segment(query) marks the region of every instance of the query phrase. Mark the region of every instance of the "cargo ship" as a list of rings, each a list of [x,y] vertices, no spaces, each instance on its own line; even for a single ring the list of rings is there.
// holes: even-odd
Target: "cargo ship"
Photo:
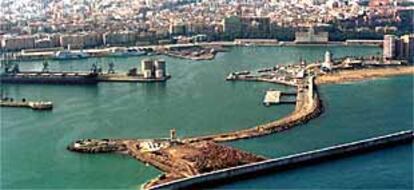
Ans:
[[[135,48],[112,48],[109,55],[112,56],[116,57],[131,56],[139,56],[146,55],[147,53],[147,52],[139,50]]]
[[[164,82],[171,77],[166,72],[166,64],[164,60],[149,60],[145,59],[141,66],[142,72],[138,73],[136,68],[132,68],[126,73],[119,73],[115,72],[113,63],[108,63],[108,71],[104,73],[101,67],[99,67],[94,63],[89,71],[77,72],[50,72],[48,68],[48,64],[45,60],[43,64],[43,69],[40,71],[20,71],[18,64],[10,65],[12,64],[5,64],[4,69],[0,75],[0,83],[24,83],[47,84],[95,84],[99,82],[130,82],[134,83],[149,82]]]
[[[86,53],[81,51],[79,52],[75,52],[68,50],[62,50],[64,51],[59,51],[54,55],[54,59],[61,60],[79,59],[88,58],[89,56],[90,55]]]
[[[18,64],[15,64],[11,70],[9,66],[5,66],[4,70],[0,74],[0,83],[30,83],[53,84],[96,84],[98,81],[98,73],[96,67],[90,72],[52,72],[48,71],[47,66],[47,62],[45,62],[44,67],[42,71],[29,71],[21,72],[19,68]]]
[[[66,72],[21,72],[17,73],[2,73],[0,76],[0,83],[37,83],[54,84],[52,83],[61,84],[95,84],[98,82],[97,77],[99,75],[92,73],[88,73]]]

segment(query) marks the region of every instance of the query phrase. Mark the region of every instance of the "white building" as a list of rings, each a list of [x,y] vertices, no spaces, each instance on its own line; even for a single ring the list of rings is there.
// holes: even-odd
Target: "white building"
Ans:
[[[325,59],[321,66],[322,70],[327,71],[333,70],[332,69],[333,63],[332,58],[332,54],[330,53],[332,52],[326,51],[325,55]]]

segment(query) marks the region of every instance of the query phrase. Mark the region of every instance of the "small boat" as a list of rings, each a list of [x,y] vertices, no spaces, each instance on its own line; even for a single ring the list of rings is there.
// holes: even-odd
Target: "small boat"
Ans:
[[[29,105],[32,109],[37,110],[49,110],[53,109],[53,103],[49,101],[47,102],[29,102]]]
[[[250,71],[238,71],[240,72],[236,72],[233,74],[238,75],[249,75],[250,73]]]

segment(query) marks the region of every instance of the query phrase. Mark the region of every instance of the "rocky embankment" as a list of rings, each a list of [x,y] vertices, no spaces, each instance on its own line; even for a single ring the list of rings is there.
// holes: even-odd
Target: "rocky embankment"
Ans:
[[[222,142],[233,141],[237,140],[257,137],[274,133],[283,131],[291,128],[298,125],[303,124],[314,118],[318,117],[324,111],[321,99],[320,100],[317,88],[313,83],[313,79],[310,79],[309,87],[306,89],[298,89],[296,108],[294,112],[287,116],[281,119],[272,122],[247,129],[213,135],[202,136],[198,137],[184,139],[185,142],[192,142],[207,141]]]

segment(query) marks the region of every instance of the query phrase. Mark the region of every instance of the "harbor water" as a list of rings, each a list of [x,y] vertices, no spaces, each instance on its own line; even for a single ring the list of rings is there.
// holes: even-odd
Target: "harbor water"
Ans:
[[[245,70],[255,70],[280,64],[298,63],[300,58],[312,61],[322,59],[326,50],[332,51],[335,57],[350,55],[360,56],[377,55],[380,49],[371,47],[258,47],[232,48],[228,53],[220,53],[214,60],[197,62],[160,56],[167,61],[167,69],[172,78],[165,83],[142,84],[120,83],[102,83],[90,86],[22,85],[1,84],[1,91],[6,95],[17,99],[24,98],[32,100],[51,100],[54,104],[54,110],[50,112],[37,112],[25,109],[1,108],[1,188],[115,188],[132,189],[137,188],[144,182],[157,176],[160,172],[127,156],[108,154],[79,154],[67,151],[66,146],[74,140],[85,138],[140,138],[167,137],[170,128],[177,129],[178,136],[205,135],[251,127],[280,118],[293,111],[294,105],[280,105],[264,108],[262,101],[265,91],[271,88],[283,91],[292,91],[287,87],[271,84],[248,82],[226,82],[225,78],[229,72]],[[326,111],[322,116],[304,125],[282,133],[259,138],[228,143],[232,146],[269,157],[276,157],[412,128],[413,124],[413,84],[412,75],[337,85],[327,85],[320,88]],[[343,160],[229,184],[222,188],[245,188],[249,187],[272,188],[291,188],[314,187],[339,188],[339,179],[363,181],[357,186],[343,186],[350,188],[358,187],[369,188],[389,188],[389,184],[402,188],[412,188],[412,146],[403,146]],[[49,61],[49,69],[57,71],[64,70],[70,71],[88,70],[93,63],[98,63],[105,70],[109,62],[114,62],[116,71],[126,71],[133,67],[139,67],[139,61],[145,57],[129,57],[125,58],[99,58],[65,61]],[[42,61],[20,62],[20,70],[42,70]],[[387,178],[399,179],[390,183],[383,182]],[[317,185],[325,175],[326,180]],[[387,172],[377,172],[385,168]],[[338,172],[347,169],[351,172]]]

